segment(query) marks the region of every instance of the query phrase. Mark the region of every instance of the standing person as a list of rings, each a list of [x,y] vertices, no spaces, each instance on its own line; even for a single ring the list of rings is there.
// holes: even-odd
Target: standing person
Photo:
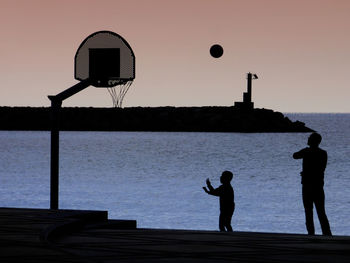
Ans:
[[[215,189],[213,187],[209,179],[205,180],[208,188],[204,187],[203,188],[205,192],[211,195],[218,196],[220,197],[220,206],[219,227],[220,231],[225,232],[223,231],[232,232],[231,221],[233,213],[235,208],[234,197],[234,191],[230,183],[233,177],[232,172],[228,171],[224,171],[220,177],[220,181],[222,185]]]
[[[319,147],[322,139],[321,135],[317,133],[312,133],[308,139],[308,147],[305,148],[293,154],[293,159],[303,159],[301,176],[303,204],[305,211],[306,227],[309,235],[314,235],[315,231],[313,217],[313,205],[315,204],[323,235],[332,236],[328,219],[325,210],[325,198],[323,186],[324,186],[324,173],[327,163],[327,152]]]

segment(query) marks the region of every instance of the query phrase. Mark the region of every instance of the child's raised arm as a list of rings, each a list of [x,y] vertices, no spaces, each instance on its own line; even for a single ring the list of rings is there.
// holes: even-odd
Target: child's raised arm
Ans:
[[[203,187],[204,191],[208,194],[216,196],[220,196],[220,187],[216,189],[212,188],[214,187],[212,186],[210,181],[208,177],[208,179],[206,181],[207,186],[209,190],[206,189],[206,187]]]

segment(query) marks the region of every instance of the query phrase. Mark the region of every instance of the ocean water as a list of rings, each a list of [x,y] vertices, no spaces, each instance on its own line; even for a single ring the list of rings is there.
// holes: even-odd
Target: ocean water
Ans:
[[[128,219],[136,219],[139,228],[159,228],[218,230],[219,201],[217,197],[207,195],[202,189],[205,183],[206,178],[210,178],[214,187],[219,186],[219,178],[222,171],[230,170],[235,174],[232,183],[235,193],[236,210],[232,220],[234,230],[243,231],[305,233],[304,214],[301,197],[301,188],[300,179],[301,161],[292,159],[292,153],[306,146],[308,133],[267,133],[253,134],[231,133],[133,132],[61,132],[60,145],[60,209],[82,209],[109,210],[109,218]],[[50,132],[16,131],[0,131],[0,207],[49,208],[50,164]],[[293,120],[303,121],[310,127],[321,133],[323,137],[321,147],[328,151],[329,158],[325,176],[326,210],[333,233],[339,235],[350,235],[350,162],[350,114],[286,114]],[[316,233],[320,233],[319,223],[315,212]]]

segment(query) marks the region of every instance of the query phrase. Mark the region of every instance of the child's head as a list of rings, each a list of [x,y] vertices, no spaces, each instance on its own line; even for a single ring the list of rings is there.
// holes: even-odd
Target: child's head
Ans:
[[[232,172],[228,171],[224,171],[221,176],[220,178],[220,182],[223,184],[227,184],[230,183],[231,179],[232,181],[233,176]]]

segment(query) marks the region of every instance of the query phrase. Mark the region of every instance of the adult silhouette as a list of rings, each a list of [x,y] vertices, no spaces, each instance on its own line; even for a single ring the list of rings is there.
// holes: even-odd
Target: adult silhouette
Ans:
[[[328,219],[325,210],[325,196],[323,187],[324,185],[324,173],[327,163],[327,152],[319,147],[322,139],[321,135],[317,133],[312,133],[308,139],[308,147],[305,148],[293,154],[293,159],[302,159],[302,170],[301,174],[302,192],[303,203],[305,212],[306,226],[309,235],[314,235],[315,231],[313,217],[313,205],[315,205],[318,216],[320,222],[323,235],[332,236]]]

